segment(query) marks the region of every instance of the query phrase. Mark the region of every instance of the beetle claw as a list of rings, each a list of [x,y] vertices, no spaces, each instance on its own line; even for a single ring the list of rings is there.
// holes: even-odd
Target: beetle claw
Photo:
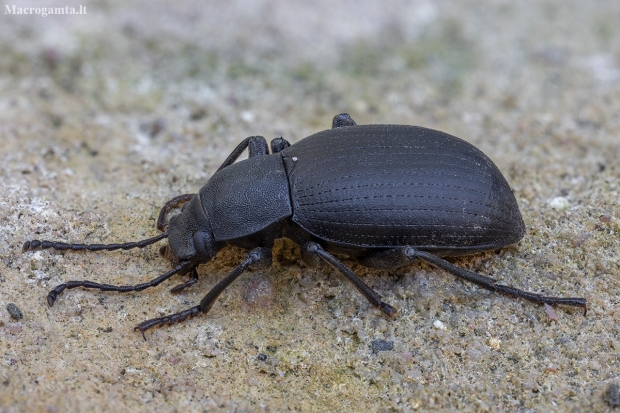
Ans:
[[[391,318],[396,316],[398,312],[395,308],[388,304],[384,302],[381,302],[379,309],[382,311]]]

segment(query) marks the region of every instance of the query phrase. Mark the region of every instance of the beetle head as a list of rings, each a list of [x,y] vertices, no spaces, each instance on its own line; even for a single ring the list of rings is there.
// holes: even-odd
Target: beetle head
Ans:
[[[193,261],[197,263],[205,263],[211,260],[221,247],[221,245],[215,241],[208,218],[205,213],[198,197],[194,197],[189,203],[185,205],[181,214],[171,217],[168,229],[168,245],[162,249],[162,255],[164,255],[173,262]]]

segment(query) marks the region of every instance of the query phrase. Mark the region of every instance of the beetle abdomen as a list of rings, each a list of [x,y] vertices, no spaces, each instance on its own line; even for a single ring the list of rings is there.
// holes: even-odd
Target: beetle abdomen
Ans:
[[[524,235],[524,225],[514,196],[502,174],[489,158],[471,144],[445,133],[420,127],[395,125],[365,125],[333,129],[315,134],[299,142],[282,152],[289,179],[293,212],[293,221],[320,239],[336,243],[367,247],[386,247],[410,245],[422,248],[444,250],[482,250],[502,247],[519,241]]]

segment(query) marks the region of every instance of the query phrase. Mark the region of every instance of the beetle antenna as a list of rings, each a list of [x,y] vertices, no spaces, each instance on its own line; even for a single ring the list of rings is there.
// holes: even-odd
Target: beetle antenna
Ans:
[[[41,240],[29,240],[24,243],[22,249],[23,252],[31,251],[39,248],[43,249],[66,250],[80,251],[82,250],[95,251],[106,250],[111,251],[121,249],[125,250],[135,248],[142,248],[168,237],[168,231],[154,237],[134,242],[107,244],[89,244],[69,243]]]

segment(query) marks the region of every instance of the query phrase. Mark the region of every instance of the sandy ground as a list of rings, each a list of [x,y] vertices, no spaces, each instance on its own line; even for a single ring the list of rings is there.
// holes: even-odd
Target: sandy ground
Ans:
[[[84,3],[86,15],[55,16],[0,14],[0,412],[135,411],[553,411],[564,412],[611,411],[604,394],[612,383],[620,383],[619,299],[620,169],[620,2],[467,0],[462,2],[392,1],[387,7],[371,1],[232,1],[229,5],[111,0]],[[121,252],[21,252],[22,241],[33,238],[95,243],[142,239],[156,234],[155,221],[161,205],[173,196],[198,190],[240,140],[249,135],[283,136],[293,142],[330,126],[332,115],[348,111],[358,123],[415,124],[449,132],[478,146],[495,161],[513,188],[528,228],[524,241],[504,250],[451,260],[456,264],[530,291],[588,298],[588,314],[564,307],[548,313],[543,307],[480,290],[426,264],[416,264],[394,271],[371,271],[346,262],[400,312],[396,319],[386,319],[328,267],[308,268],[300,261],[298,248],[290,242],[277,243],[273,267],[244,275],[222,295],[209,315],[148,333],[146,342],[132,328],[142,320],[191,307],[244,256],[241,249],[227,248],[200,270],[200,282],[176,296],[168,292],[181,278],[139,293],[121,294],[79,289],[64,293],[53,308],[46,306],[46,292],[61,282],[84,278],[111,284],[137,284],[169,270],[170,264],[159,256],[157,247]],[[6,307],[13,302],[24,316],[16,320]],[[50,0],[43,6],[70,5]]]

